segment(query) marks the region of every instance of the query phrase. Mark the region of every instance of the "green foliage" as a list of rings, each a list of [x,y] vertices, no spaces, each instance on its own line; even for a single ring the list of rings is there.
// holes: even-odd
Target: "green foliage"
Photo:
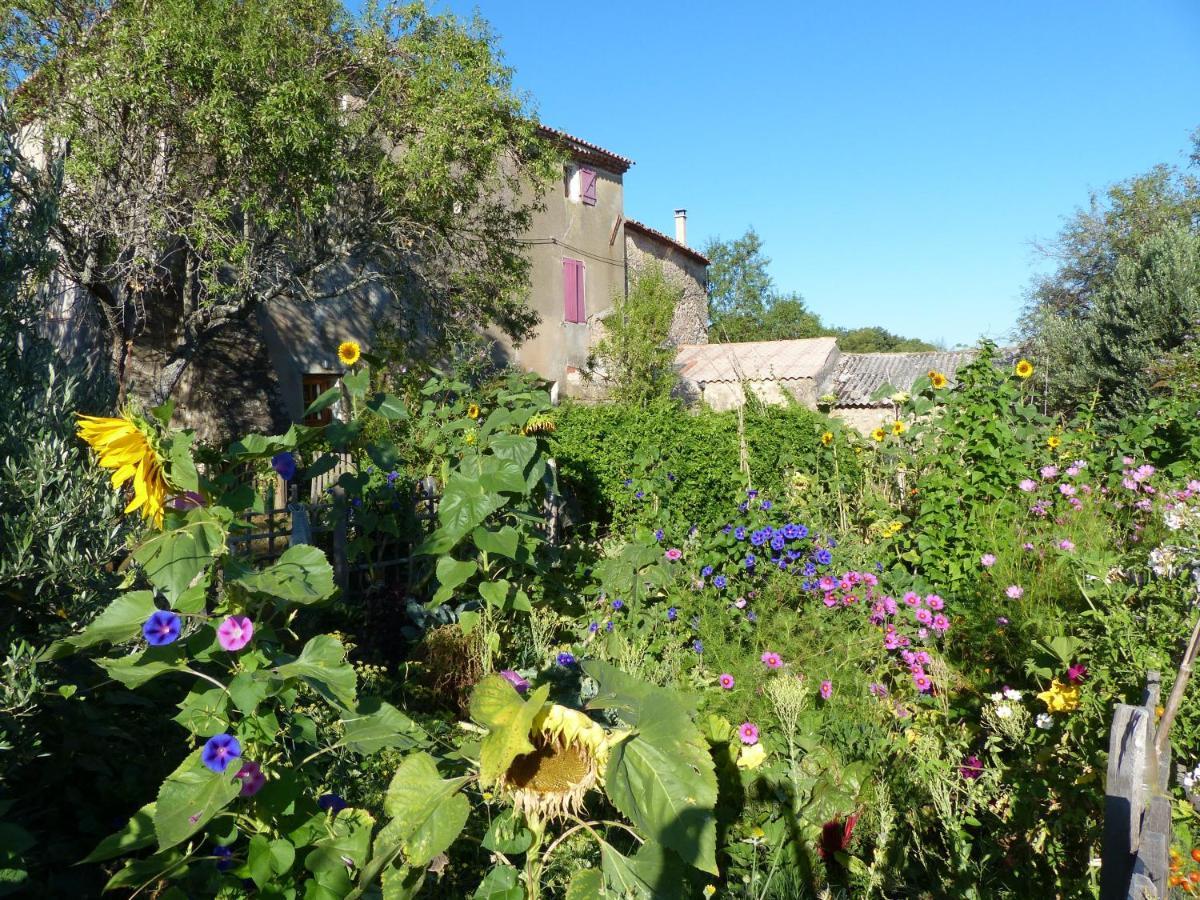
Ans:
[[[603,321],[604,334],[589,356],[589,369],[603,380],[612,399],[619,402],[646,403],[655,398],[669,395],[675,382],[673,367],[675,350],[667,341],[675,309],[682,298],[683,290],[667,278],[660,264],[654,262],[635,272],[627,294],[616,294],[610,311]]]

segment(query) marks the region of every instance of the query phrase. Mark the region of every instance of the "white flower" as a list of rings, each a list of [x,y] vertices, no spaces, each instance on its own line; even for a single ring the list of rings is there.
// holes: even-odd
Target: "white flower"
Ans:
[[[989,695],[989,699],[995,702],[1001,702],[1004,698],[1004,694],[1000,692],[995,692]]]
[[[1003,692],[1005,698],[1011,701],[1019,701],[1023,694],[1018,690],[1010,688],[1005,688]]]
[[[1170,577],[1175,573],[1176,554],[1173,548],[1164,546],[1152,550],[1149,555],[1149,562],[1153,572],[1159,577]]]
[[[1001,719],[1005,719],[1009,718],[1013,715],[1013,711],[1012,707],[1006,704],[997,706],[995,712],[997,717]]]
[[[1053,726],[1053,719],[1051,715],[1047,713],[1041,713],[1036,717],[1035,724],[1039,729],[1048,730]]]

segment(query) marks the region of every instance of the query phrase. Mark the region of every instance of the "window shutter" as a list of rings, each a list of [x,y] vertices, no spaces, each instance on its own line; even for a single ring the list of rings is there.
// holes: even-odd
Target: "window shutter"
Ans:
[[[582,261],[563,258],[564,321],[572,323],[580,323],[585,321],[584,306],[584,267]]]
[[[582,201],[588,205],[596,205],[596,185],[597,175],[595,171],[588,168],[580,168],[581,186],[581,191]]]

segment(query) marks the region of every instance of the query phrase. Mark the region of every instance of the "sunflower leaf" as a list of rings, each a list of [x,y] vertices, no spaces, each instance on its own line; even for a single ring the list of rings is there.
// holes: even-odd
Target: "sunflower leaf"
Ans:
[[[472,694],[470,710],[472,718],[489,729],[489,734],[482,740],[480,758],[480,782],[486,786],[494,783],[518,755],[533,752],[534,748],[530,740],[530,730],[534,719],[544,704],[549,692],[549,685],[544,685],[531,693],[529,700],[523,700],[511,684],[498,674],[484,678],[477,686]]]
[[[409,865],[424,867],[437,855],[447,849],[460,834],[467,821],[470,811],[469,800],[458,791],[470,780],[469,776],[447,779],[441,777],[432,756],[422,751],[406,757],[399,765],[385,796],[383,809],[394,819],[386,828],[399,843]]]
[[[151,584],[162,592],[172,605],[189,587],[198,582],[215,558],[225,550],[226,532],[225,522],[207,509],[196,509],[188,513],[186,525],[158,534],[141,544],[132,554],[135,561],[140,564]]]

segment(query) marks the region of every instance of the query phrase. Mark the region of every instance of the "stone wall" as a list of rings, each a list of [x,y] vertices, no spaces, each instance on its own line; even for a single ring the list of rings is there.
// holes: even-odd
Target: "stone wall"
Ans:
[[[631,280],[638,270],[650,259],[660,263],[667,278],[683,289],[683,298],[677,306],[668,339],[674,344],[699,344],[708,343],[707,329],[708,323],[707,266],[675,245],[627,225],[625,229],[625,245],[628,275]]]

